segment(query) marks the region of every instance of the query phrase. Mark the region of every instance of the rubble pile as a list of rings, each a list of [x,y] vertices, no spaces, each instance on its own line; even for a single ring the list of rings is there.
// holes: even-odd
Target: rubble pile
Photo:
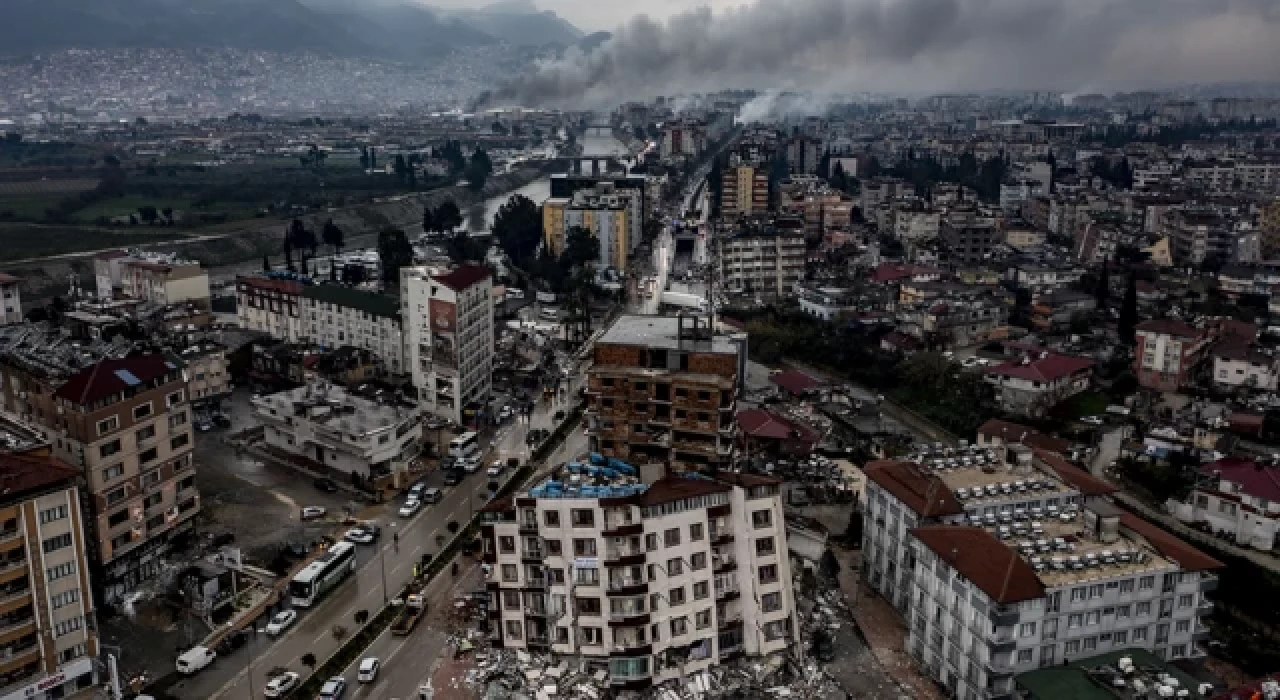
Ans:
[[[586,669],[578,662],[559,659],[556,655],[490,648],[475,655],[475,667],[467,671],[462,682],[474,689],[483,688],[485,700],[501,700],[530,698],[536,700],[554,700],[560,698],[570,698],[574,700],[597,700],[609,694],[609,677],[607,671]]]

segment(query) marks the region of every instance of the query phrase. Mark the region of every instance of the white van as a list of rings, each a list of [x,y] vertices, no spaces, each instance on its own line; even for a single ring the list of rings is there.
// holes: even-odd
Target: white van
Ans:
[[[179,656],[176,663],[176,670],[183,675],[191,675],[196,673],[211,664],[216,657],[216,652],[206,647],[196,646]]]

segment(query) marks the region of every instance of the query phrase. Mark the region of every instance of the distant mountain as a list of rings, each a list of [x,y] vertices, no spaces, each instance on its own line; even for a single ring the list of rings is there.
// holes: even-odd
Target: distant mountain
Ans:
[[[576,42],[577,47],[583,51],[588,53],[596,49],[603,43],[612,37],[611,33],[607,31],[598,31],[591,34],[584,36]]]
[[[528,0],[509,0],[477,10],[452,12],[401,0],[0,0],[0,56],[70,48],[204,48],[217,47],[358,56],[417,62],[456,48],[504,41],[517,45],[570,44],[582,37],[582,31],[550,12],[540,12]]]

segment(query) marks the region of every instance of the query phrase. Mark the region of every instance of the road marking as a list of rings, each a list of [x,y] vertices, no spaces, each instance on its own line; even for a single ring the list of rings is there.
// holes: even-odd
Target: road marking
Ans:
[[[313,640],[313,644],[319,644],[324,638],[332,635],[332,630],[319,633]]]

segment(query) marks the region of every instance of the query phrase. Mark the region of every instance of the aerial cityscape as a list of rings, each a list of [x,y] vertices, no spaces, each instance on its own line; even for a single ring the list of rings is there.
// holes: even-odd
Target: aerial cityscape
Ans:
[[[8,0],[0,37],[0,700],[318,698],[325,700],[1280,700],[1280,265],[1280,12],[1271,0],[767,0],[616,4],[573,0]]]

